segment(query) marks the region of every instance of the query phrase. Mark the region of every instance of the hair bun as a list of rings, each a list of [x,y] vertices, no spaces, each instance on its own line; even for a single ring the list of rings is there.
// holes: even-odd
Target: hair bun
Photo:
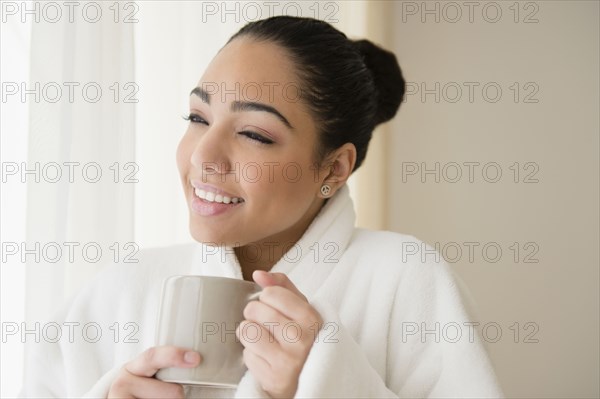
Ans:
[[[378,94],[378,107],[375,118],[375,123],[378,124],[385,122],[393,118],[396,114],[400,106],[404,96],[405,90],[405,81],[401,70],[394,53],[388,51],[381,48],[367,40],[358,40],[352,42],[362,55],[366,66],[371,71]]]

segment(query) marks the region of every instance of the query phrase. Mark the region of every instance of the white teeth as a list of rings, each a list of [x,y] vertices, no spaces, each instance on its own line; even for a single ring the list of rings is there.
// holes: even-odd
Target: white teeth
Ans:
[[[212,192],[208,192],[204,190],[196,188],[194,192],[196,196],[208,202],[212,202],[228,204],[231,203],[235,204],[243,202],[243,199],[235,197],[232,198],[227,196],[224,196],[220,194],[216,194]]]

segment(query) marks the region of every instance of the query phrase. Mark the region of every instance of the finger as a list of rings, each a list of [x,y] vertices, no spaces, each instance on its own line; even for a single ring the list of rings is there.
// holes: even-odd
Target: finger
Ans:
[[[247,305],[243,312],[244,316],[248,321],[252,321],[260,324],[270,333],[271,337],[268,337],[271,342],[273,337],[281,346],[286,346],[290,343],[297,343],[302,337],[302,327],[297,323],[289,319],[272,307],[262,302],[254,301]]]
[[[108,397],[111,398],[153,398],[176,399],[180,399],[184,398],[184,391],[182,386],[178,384],[159,381],[153,378],[141,377],[130,374],[115,382],[111,388]]]
[[[281,361],[282,357],[288,356],[292,356],[296,358],[304,358],[307,352],[306,348],[312,334],[303,331],[299,324],[292,322],[285,324],[283,328],[279,327],[274,331],[269,332],[264,329],[259,332],[259,326],[256,322],[245,321],[249,327],[240,322],[240,327],[236,332],[237,337],[245,348],[262,357],[271,365],[281,365],[286,363]]]
[[[259,355],[269,362],[269,359],[274,359],[282,349],[279,343],[271,333],[263,326],[253,321],[243,320],[238,326],[236,330],[236,335],[245,348]]]
[[[200,354],[190,350],[173,346],[160,346],[150,348],[133,360],[125,365],[125,369],[129,372],[134,375],[145,377],[152,377],[159,369],[169,367],[176,367],[189,368],[197,366],[201,360]]]
[[[278,397],[289,398],[294,395],[290,393],[297,391],[297,381],[293,382],[290,388],[289,381],[295,378],[297,380],[297,367],[290,362],[282,359],[285,363],[281,363],[274,366],[268,362],[262,357],[253,352],[246,349],[243,353],[244,362],[248,368],[264,390],[272,397]]]
[[[262,380],[269,378],[272,372],[271,366],[264,358],[252,351],[247,348],[243,352],[243,360],[247,367],[258,380],[262,383]]]
[[[291,291],[305,301],[307,301],[306,297],[300,291],[284,273],[272,273],[260,270],[254,271],[252,276],[255,282],[263,288],[271,286],[280,286],[287,289]]]
[[[303,300],[289,290],[279,286],[271,286],[263,289],[260,298],[260,302],[270,306],[288,319],[298,322],[303,327],[308,328],[321,321],[321,318],[317,311],[307,302]]]
[[[262,301],[250,301],[245,307],[243,311],[243,315],[245,319],[256,322],[266,327],[269,331],[273,331],[273,326],[280,326],[291,321],[291,320],[284,315],[282,313],[266,302]]]
[[[114,390],[111,388],[107,395],[107,399],[136,399],[135,397],[130,394],[126,392],[118,391]]]

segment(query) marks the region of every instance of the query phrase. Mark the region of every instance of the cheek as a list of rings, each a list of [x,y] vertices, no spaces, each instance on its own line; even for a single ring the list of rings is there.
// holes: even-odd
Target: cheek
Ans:
[[[269,169],[264,169],[260,180],[256,181],[251,181],[247,179],[243,179],[244,191],[255,199],[255,204],[261,208],[266,208],[265,212],[279,214],[278,218],[285,218],[286,215],[291,216],[297,212],[301,213],[308,208],[314,200],[316,183],[315,182],[314,170],[311,165],[305,161],[300,164],[300,161],[292,162],[277,162],[277,166],[273,166]]]

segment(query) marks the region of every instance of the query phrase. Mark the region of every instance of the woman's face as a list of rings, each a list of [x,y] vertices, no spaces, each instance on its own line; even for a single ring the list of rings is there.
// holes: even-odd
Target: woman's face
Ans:
[[[190,231],[195,240],[220,245],[241,246],[260,241],[283,245],[298,239],[321,207],[323,200],[318,194],[325,175],[316,169],[314,156],[317,143],[316,126],[305,105],[298,100],[300,83],[294,72],[294,67],[283,50],[270,42],[260,42],[241,37],[226,45],[212,61],[190,96],[190,123],[177,149],[177,161],[190,214]]]

